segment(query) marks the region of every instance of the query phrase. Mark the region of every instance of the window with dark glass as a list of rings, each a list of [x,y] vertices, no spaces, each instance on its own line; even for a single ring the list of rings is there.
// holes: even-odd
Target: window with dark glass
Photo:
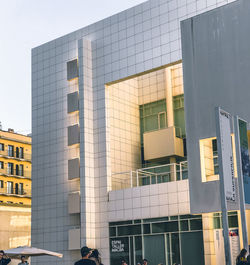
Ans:
[[[0,180],[0,187],[1,189],[4,188],[4,181],[2,180]]]
[[[14,157],[14,146],[12,145],[8,145],[8,156]]]
[[[18,187],[18,183],[15,183],[15,189],[14,193],[16,194],[20,194],[17,192],[19,192]]]
[[[24,151],[23,147],[20,147],[19,150],[19,158],[24,158]]]
[[[16,147],[16,157],[19,158],[19,149],[20,148]]]
[[[19,165],[19,176],[24,176],[24,172],[23,167],[24,169],[23,165]]]
[[[176,96],[173,97],[174,120],[174,123],[176,127],[176,133],[178,137],[185,138],[186,136],[185,127],[185,123],[184,106],[184,94]]]
[[[8,163],[7,173],[10,175],[13,175],[14,173],[14,167],[13,163]]]
[[[118,227],[118,235],[121,236],[128,235],[132,235],[141,234],[141,225],[132,225],[130,226],[124,226]]]
[[[163,129],[167,127],[167,120],[166,105],[166,101],[164,98],[163,100],[157,101],[142,105],[140,105],[140,116],[141,134],[145,133],[144,132],[156,130]]]
[[[2,161],[0,161],[0,169],[4,169],[4,162]]]
[[[18,194],[23,195],[24,193],[23,187],[23,183],[19,183],[18,186]]]
[[[15,168],[15,175],[17,175],[18,177],[19,173],[19,165],[16,165]]]
[[[4,151],[4,144],[2,143],[0,143],[0,151]]]

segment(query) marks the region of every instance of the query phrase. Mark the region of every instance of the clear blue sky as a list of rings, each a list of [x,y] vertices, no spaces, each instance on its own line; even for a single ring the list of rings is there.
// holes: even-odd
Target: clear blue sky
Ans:
[[[1,80],[0,89],[0,120],[4,129],[13,128],[16,132],[25,133],[31,133],[31,49],[41,44],[78,29],[104,18],[145,1],[146,0],[61,0],[1,0],[0,17],[0,76]]]

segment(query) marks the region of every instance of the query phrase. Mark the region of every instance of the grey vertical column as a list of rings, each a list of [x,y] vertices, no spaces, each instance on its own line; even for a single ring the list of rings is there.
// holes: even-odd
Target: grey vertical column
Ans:
[[[93,127],[93,97],[92,74],[92,52],[91,41],[85,39],[81,40],[78,40],[79,73],[79,112],[80,134],[80,180],[81,202],[81,246],[86,245],[93,248],[95,247],[95,206],[96,202],[95,197],[94,166]]]
[[[241,219],[242,231],[243,247],[248,250],[248,246],[247,227],[246,222],[245,203],[244,185],[243,181],[242,162],[240,147],[240,143],[239,124],[239,120],[238,116],[235,116],[234,119],[235,140],[236,149],[237,167],[238,177],[239,195],[240,211]]]

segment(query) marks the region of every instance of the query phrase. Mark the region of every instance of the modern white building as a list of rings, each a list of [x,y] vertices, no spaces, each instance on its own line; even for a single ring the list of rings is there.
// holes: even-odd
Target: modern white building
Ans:
[[[188,158],[186,144],[191,148],[193,140],[191,132],[192,116],[189,111],[185,122],[180,22],[194,16],[233,2],[229,0],[149,0],[149,1],[42,45],[32,49],[32,245],[64,253],[62,261],[47,257],[32,258],[32,264],[73,264],[80,256],[80,248],[85,245],[100,249],[104,265],[119,265],[122,258],[128,261],[129,265],[135,265],[144,258],[148,259],[152,265],[162,264],[171,265],[178,263],[185,265],[208,265],[223,264],[223,251],[220,212],[216,207],[206,211],[190,205],[190,200],[195,203],[195,197],[190,195],[190,187],[194,187],[187,164]],[[217,148],[213,132],[195,137],[210,137],[209,141],[202,141],[199,151],[204,155],[195,162],[196,156],[192,155],[192,162],[200,166],[192,171],[212,182],[218,180]],[[237,232],[239,231],[237,208],[229,213],[229,226],[233,231],[233,259],[240,248]],[[184,64],[185,78],[189,78],[188,65]],[[186,95],[188,106],[192,109],[192,102]],[[186,128],[190,131],[186,139]]]

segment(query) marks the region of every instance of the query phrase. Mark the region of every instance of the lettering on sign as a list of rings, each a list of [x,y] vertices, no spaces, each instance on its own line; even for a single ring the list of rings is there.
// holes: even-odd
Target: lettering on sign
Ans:
[[[111,243],[112,248],[111,251],[114,252],[124,252],[124,244],[120,241],[122,240],[113,240]]]

